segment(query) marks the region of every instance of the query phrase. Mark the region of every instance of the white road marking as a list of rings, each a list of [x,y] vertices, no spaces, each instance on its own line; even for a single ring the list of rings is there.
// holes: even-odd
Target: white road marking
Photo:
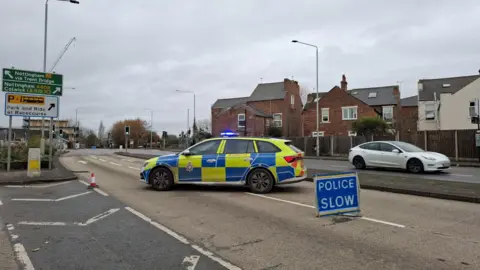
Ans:
[[[14,229],[14,226],[11,224],[7,224],[6,226],[8,231],[10,231]]]
[[[191,247],[212,260],[215,261],[226,268],[230,270],[240,270],[242,269],[238,267],[215,256],[212,252],[206,250],[196,245],[192,245]]]
[[[201,256],[196,255],[193,255],[185,257],[182,263],[182,267],[183,266],[188,270],[194,270],[197,264],[200,257]]]
[[[473,177],[473,175],[459,174],[448,174],[452,176],[467,177]]]
[[[21,243],[16,243],[14,246],[14,251],[18,261],[23,265],[23,269],[26,270],[34,270],[34,268],[30,259],[24,247]]]
[[[2,201],[0,199],[0,206],[3,205]]]
[[[131,159],[127,159],[123,158],[121,159],[128,162],[132,162],[132,160]]]
[[[77,223],[77,225],[82,226],[86,226],[90,224],[106,217],[120,210],[119,208],[114,208],[112,209],[111,209],[98,215],[91,218],[84,223]]]
[[[315,209],[316,207],[312,205],[309,205],[291,201],[280,199],[263,195],[246,192],[246,194],[268,199],[278,201],[295,205],[305,207],[311,208]],[[390,222],[376,219],[365,217],[358,217],[361,219],[369,221],[383,224],[397,227],[401,228],[405,228],[406,226],[404,225]]]
[[[19,225],[24,225],[41,226],[64,226],[68,225],[64,222],[32,222],[23,221],[16,223]]]
[[[111,164],[116,166],[120,166],[122,165],[114,162],[108,162]]]
[[[44,188],[58,186],[68,184],[72,182],[70,181],[66,181],[64,182],[56,183],[44,185],[7,185],[4,187],[13,188]]]
[[[141,213],[127,206],[125,209],[142,219],[156,227],[166,233],[183,243],[190,245],[189,241],[184,237],[171,230],[164,226],[152,220],[148,217]],[[211,252],[200,247],[196,245],[191,245],[191,247],[212,260],[215,261],[229,270],[240,270],[242,269],[216,256]]]
[[[128,168],[135,170],[140,170],[140,169],[135,167],[129,166]]]
[[[99,158],[100,161],[105,162],[106,162],[106,160]]]
[[[12,241],[13,240],[19,239],[18,238],[19,236],[15,234],[11,234]]]
[[[87,164],[87,162],[83,160],[78,160],[78,162],[83,164]]]
[[[87,181],[82,180],[78,180],[79,182],[87,186],[89,186],[89,183],[85,182]]]
[[[149,223],[168,234],[176,239],[181,242],[185,244],[189,244],[189,241],[184,237],[176,233],[164,226],[156,222],[151,220],[150,218],[135,210],[127,206],[125,209]]]
[[[13,201],[28,201],[45,202],[52,202],[56,200],[50,199],[43,199],[27,198],[23,198],[15,199],[15,198],[11,200]]]
[[[90,156],[91,158],[96,160],[99,159],[95,156]]]
[[[76,194],[60,198],[56,199],[55,202],[61,201],[77,197],[89,194],[90,192],[91,194],[91,191],[87,191],[87,192]]]
[[[103,191],[98,188],[96,188],[93,190],[100,194],[104,196],[110,196],[105,192]]]

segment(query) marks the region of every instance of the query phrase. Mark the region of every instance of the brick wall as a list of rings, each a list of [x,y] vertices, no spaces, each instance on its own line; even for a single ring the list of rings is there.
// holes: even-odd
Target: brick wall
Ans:
[[[353,106],[357,106],[357,119],[364,117],[374,117],[378,115],[373,108],[347,93],[347,92],[336,86],[321,98],[319,102],[319,111],[320,109],[319,119],[320,123],[319,130],[325,132],[324,136],[330,136],[334,135],[339,136],[347,136],[349,131],[351,130],[351,123],[355,120],[342,120],[342,107]],[[310,106],[313,107],[303,112],[304,136],[311,136],[312,132],[316,130],[316,113],[315,106]],[[321,108],[329,108],[329,123],[321,123]]]
[[[235,109],[231,109],[227,112],[223,113],[217,117],[216,114],[212,115],[212,136],[219,136],[224,131],[228,129],[238,133],[242,136],[263,136],[265,132],[265,118],[261,117],[255,115],[251,112],[242,107]],[[245,124],[246,125],[245,129],[238,129],[238,114],[245,114],[246,119]],[[212,114],[214,113],[212,108]]]

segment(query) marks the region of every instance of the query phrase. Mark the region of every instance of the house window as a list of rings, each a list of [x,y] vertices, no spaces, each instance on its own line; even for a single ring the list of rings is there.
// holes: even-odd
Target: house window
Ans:
[[[368,96],[368,98],[376,98],[377,96],[377,92],[370,92]]]
[[[324,123],[328,123],[329,121],[329,108],[322,108],[321,111],[321,117],[322,115],[321,121]]]
[[[353,107],[342,107],[342,120],[356,120],[357,118],[357,107],[355,106]]]
[[[357,136],[357,133],[353,131],[348,131],[348,136],[354,137]]]
[[[324,131],[321,131],[317,132],[312,132],[312,137],[323,137],[324,135]]]
[[[383,118],[386,122],[392,122],[393,118],[393,106],[383,106],[382,108],[382,112]]]
[[[435,108],[435,104],[433,103],[428,103],[426,104],[425,105],[425,119],[428,120],[435,120],[436,114]]]
[[[238,114],[237,116],[237,120],[238,124],[237,124],[239,128],[245,128],[245,114]]]
[[[295,102],[295,98],[293,94],[291,96],[291,106],[293,107]]]
[[[273,126],[278,127],[282,127],[282,113],[274,113],[273,116]]]

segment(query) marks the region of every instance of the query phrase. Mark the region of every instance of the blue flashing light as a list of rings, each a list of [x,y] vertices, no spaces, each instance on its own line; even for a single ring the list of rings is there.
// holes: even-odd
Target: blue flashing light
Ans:
[[[236,133],[230,130],[226,130],[220,134],[223,137],[237,137],[239,136],[238,133]]]

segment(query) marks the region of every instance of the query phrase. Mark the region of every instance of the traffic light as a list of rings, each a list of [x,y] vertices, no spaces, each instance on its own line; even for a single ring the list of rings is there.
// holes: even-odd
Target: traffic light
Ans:
[[[60,128],[59,133],[60,137],[64,136],[63,135],[63,130],[61,129]]]
[[[125,134],[128,135],[130,134],[130,126],[125,126]]]

